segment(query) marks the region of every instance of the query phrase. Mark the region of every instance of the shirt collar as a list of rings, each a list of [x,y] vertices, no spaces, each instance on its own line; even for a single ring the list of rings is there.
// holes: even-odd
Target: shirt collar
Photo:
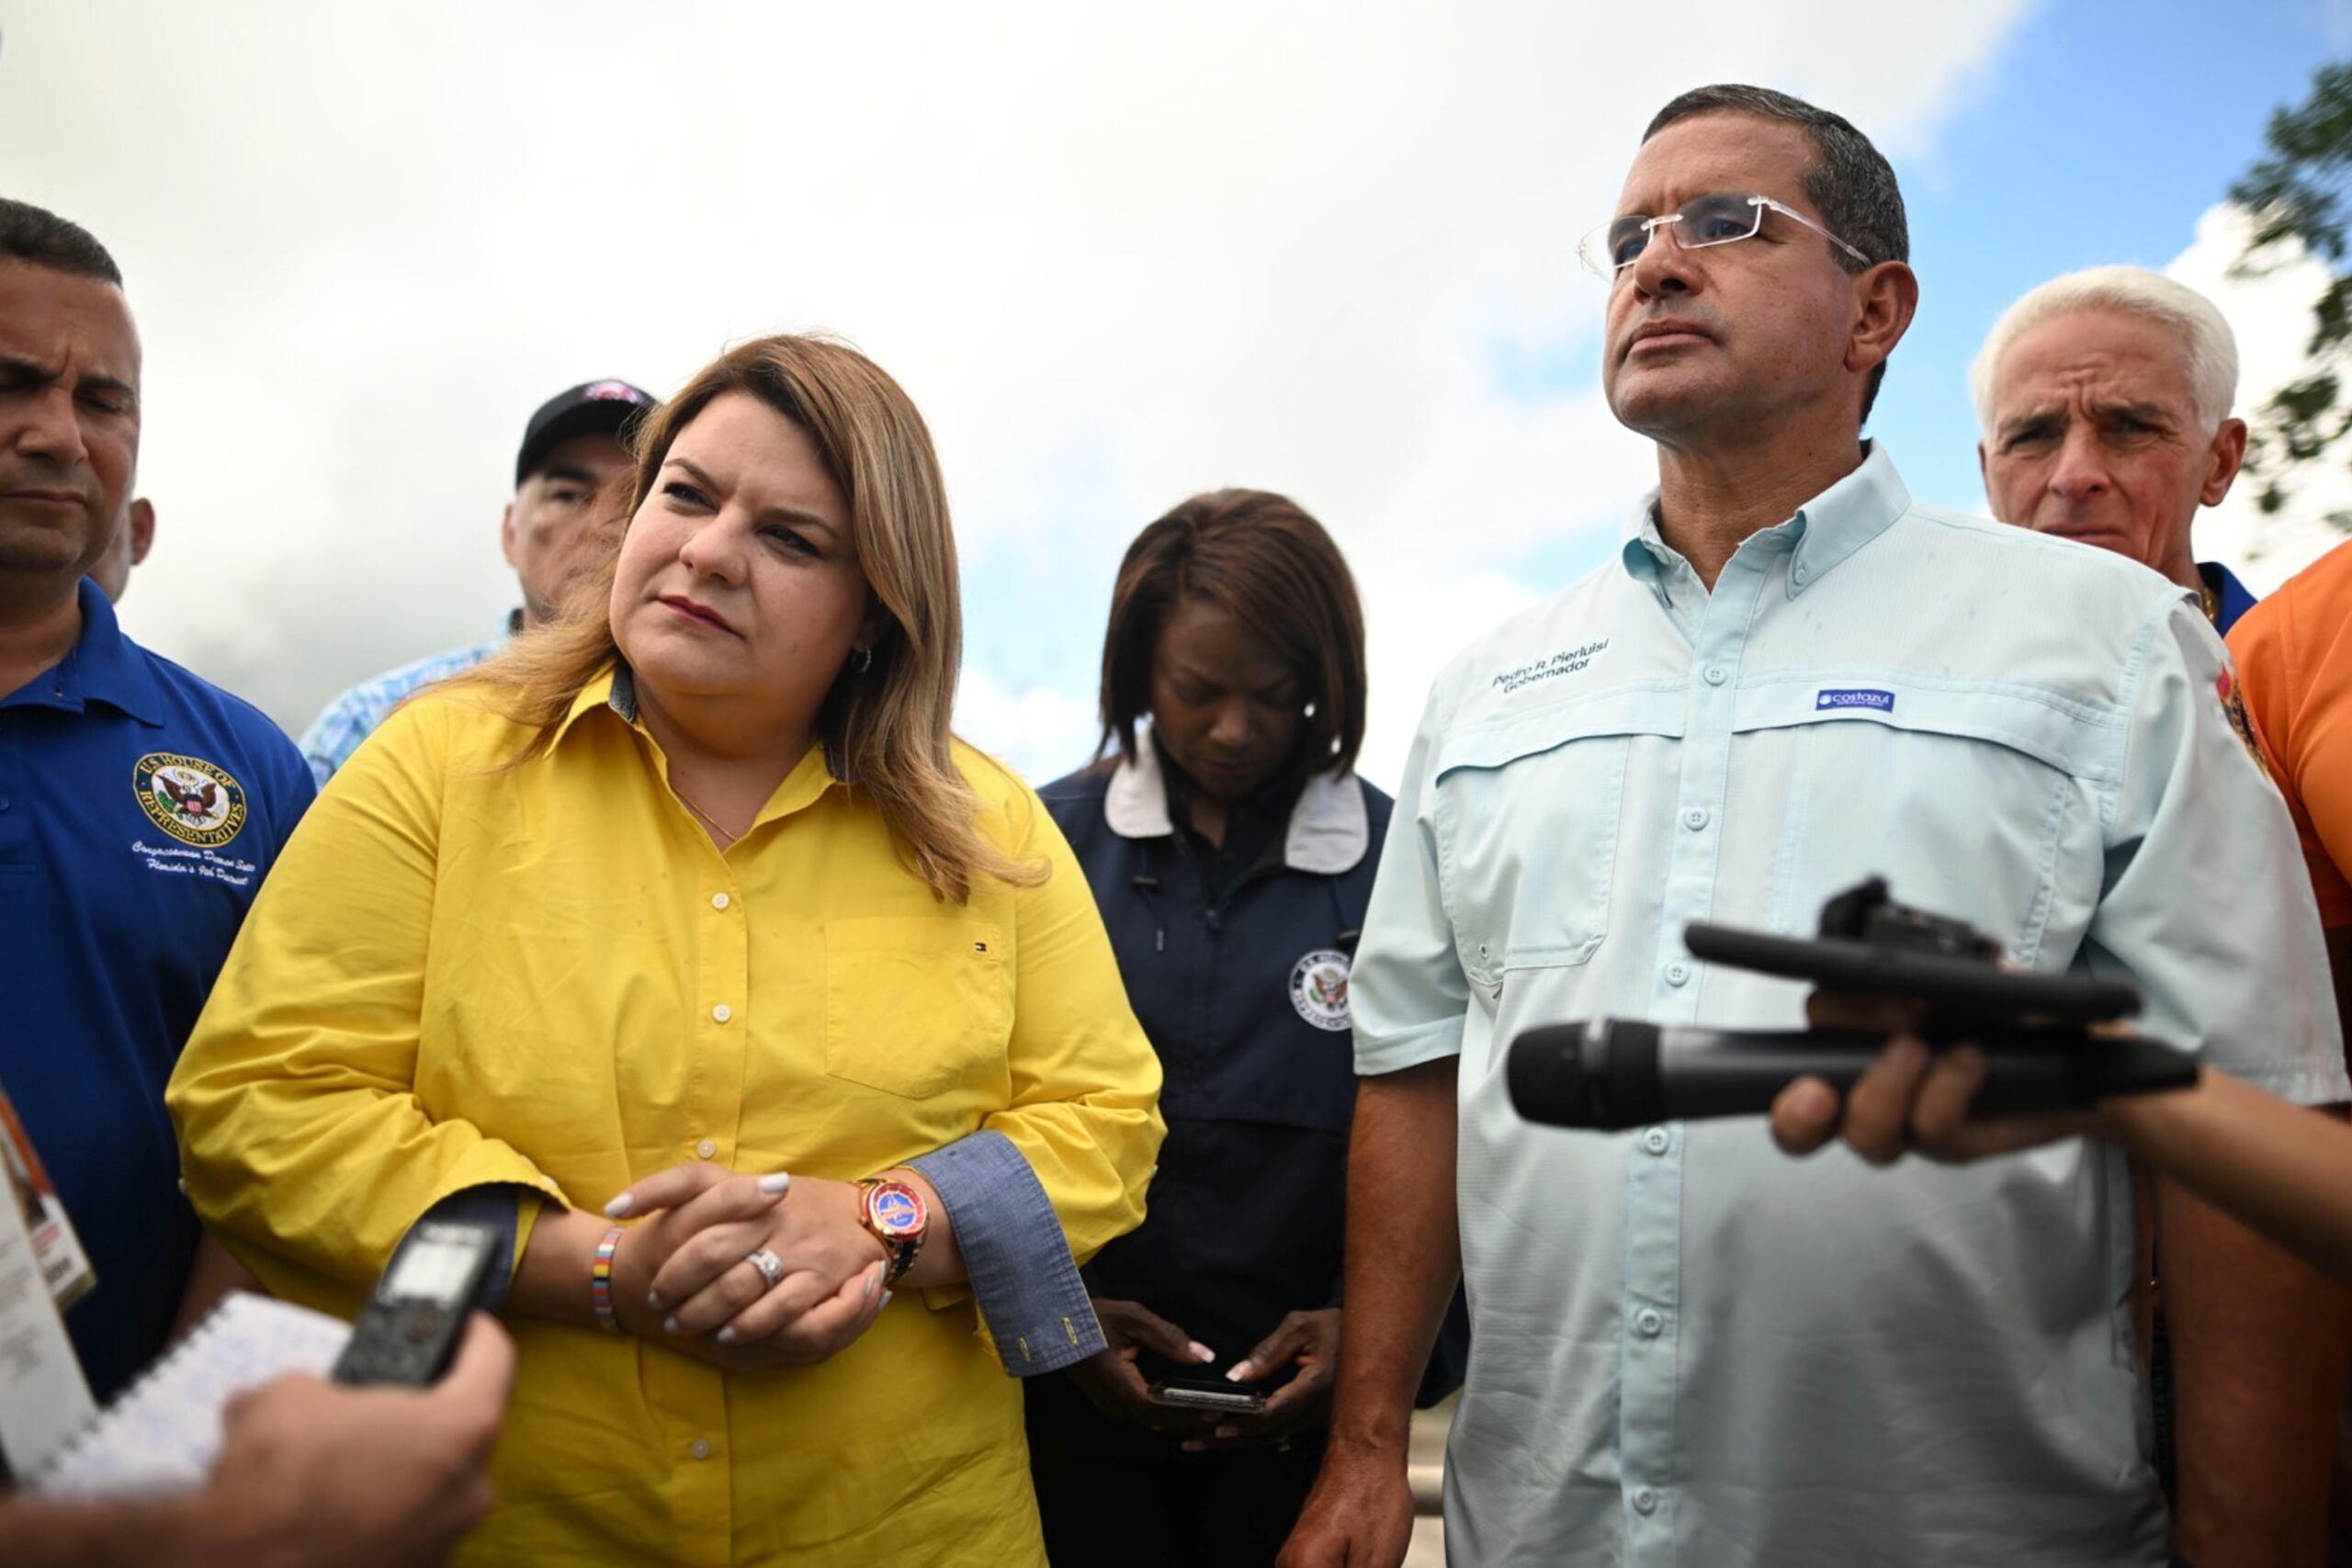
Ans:
[[[633,676],[625,661],[616,659],[582,687],[556,729],[549,750],[560,744],[582,715],[601,708],[612,710],[624,723],[634,726],[638,718]]]
[[[626,660],[617,657],[583,687],[559,725],[549,750],[560,744],[583,715],[599,710],[609,711],[628,726],[644,735],[633,671]],[[813,746],[789,773],[753,822],[752,828],[810,805],[835,784],[844,782],[830,742]],[[644,737],[657,757],[661,756],[660,749],[649,733]],[[666,760],[661,764],[666,776]]]
[[[60,664],[30,684],[29,691],[47,685],[50,694],[77,707],[99,701],[152,728],[164,722],[164,697],[145,652],[121,633],[112,604],[95,582],[85,577],[76,586],[83,626],[75,645]]]
[[[1363,790],[1351,773],[1332,769],[1309,776],[1291,811],[1283,842],[1283,863],[1291,870],[1334,876],[1351,871],[1361,862],[1369,845],[1369,820]],[[1156,748],[1147,729],[1139,733],[1133,760],[1123,759],[1114,772],[1104,797],[1104,821],[1115,834],[1129,839],[1170,837],[1173,832],[1166,785]]]
[[[1882,441],[1871,440],[1859,467],[1801,507],[1792,520],[1767,532],[1787,529],[1794,543],[1788,580],[1788,596],[1794,598],[1883,531],[1911,507],[1911,498]],[[1683,558],[1663,540],[1657,526],[1658,491],[1650,491],[1626,523],[1621,557],[1629,574],[1662,593],[1662,574]]]

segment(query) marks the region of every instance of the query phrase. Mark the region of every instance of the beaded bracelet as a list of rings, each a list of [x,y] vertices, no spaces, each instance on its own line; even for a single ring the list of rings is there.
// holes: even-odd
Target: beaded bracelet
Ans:
[[[605,1331],[616,1334],[620,1333],[620,1326],[613,1308],[611,1279],[616,1247],[626,1227],[614,1226],[605,1234],[594,1251],[590,1285],[592,1305],[597,1321]]]

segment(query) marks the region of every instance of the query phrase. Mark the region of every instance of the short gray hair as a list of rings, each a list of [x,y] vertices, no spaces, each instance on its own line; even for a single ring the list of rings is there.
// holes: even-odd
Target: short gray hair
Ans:
[[[2145,267],[2115,265],[2092,268],[2065,275],[2041,285],[2012,304],[1994,326],[1972,367],[1971,381],[1983,434],[1991,434],[1995,420],[1995,381],[2001,357],[2020,333],[2056,317],[2086,311],[2107,311],[2135,316],[2166,329],[2179,342],[2198,420],[2209,434],[2229,417],[2236,396],[2239,366],[2234,338],[2227,321],[2205,295]]]
[[[1898,182],[1887,160],[1862,132],[1842,117],[1776,90],[1736,84],[1719,84],[1692,89],[1677,96],[1657,113],[1643,134],[1645,143],[1678,120],[1710,112],[1736,112],[1795,124],[1806,131],[1815,150],[1816,159],[1802,178],[1804,197],[1815,206],[1827,228],[1839,239],[1861,251],[1869,263],[1858,263],[1841,251],[1832,250],[1833,258],[1849,272],[1861,271],[1865,265],[1908,259],[1907,218]],[[1873,368],[1865,387],[1861,413],[1866,422],[1886,372],[1884,361]]]

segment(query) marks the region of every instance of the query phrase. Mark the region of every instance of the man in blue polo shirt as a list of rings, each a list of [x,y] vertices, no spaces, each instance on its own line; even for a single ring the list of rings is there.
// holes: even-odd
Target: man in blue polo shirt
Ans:
[[[97,1272],[97,1288],[70,1309],[67,1323],[95,1394],[107,1398],[160,1349],[183,1297],[200,1230],[177,1185],[177,1156],[161,1091],[259,885],[314,792],[294,745],[260,712],[124,637],[105,593],[84,575],[108,547],[132,481],[141,424],[139,342],[113,259],[86,231],[34,206],[0,198],[0,1077],[55,1181]]]

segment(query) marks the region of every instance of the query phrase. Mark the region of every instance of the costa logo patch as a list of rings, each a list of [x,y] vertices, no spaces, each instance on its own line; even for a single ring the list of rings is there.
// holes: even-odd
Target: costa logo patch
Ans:
[[[179,841],[204,848],[217,848],[232,841],[244,825],[249,812],[244,790],[232,775],[212,762],[191,756],[171,753],[150,753],[139,759],[134,768],[134,789],[141,807],[155,824]]]
[[[1351,961],[1345,953],[1330,950],[1318,950],[1306,954],[1295,965],[1288,984],[1294,1007],[1303,1020],[1318,1028],[1334,1032],[1350,1029],[1351,1021],[1349,1000]]]
[[[1894,694],[1888,690],[1863,688],[1825,688],[1816,693],[1815,712],[1852,709],[1891,713],[1894,705]]]

